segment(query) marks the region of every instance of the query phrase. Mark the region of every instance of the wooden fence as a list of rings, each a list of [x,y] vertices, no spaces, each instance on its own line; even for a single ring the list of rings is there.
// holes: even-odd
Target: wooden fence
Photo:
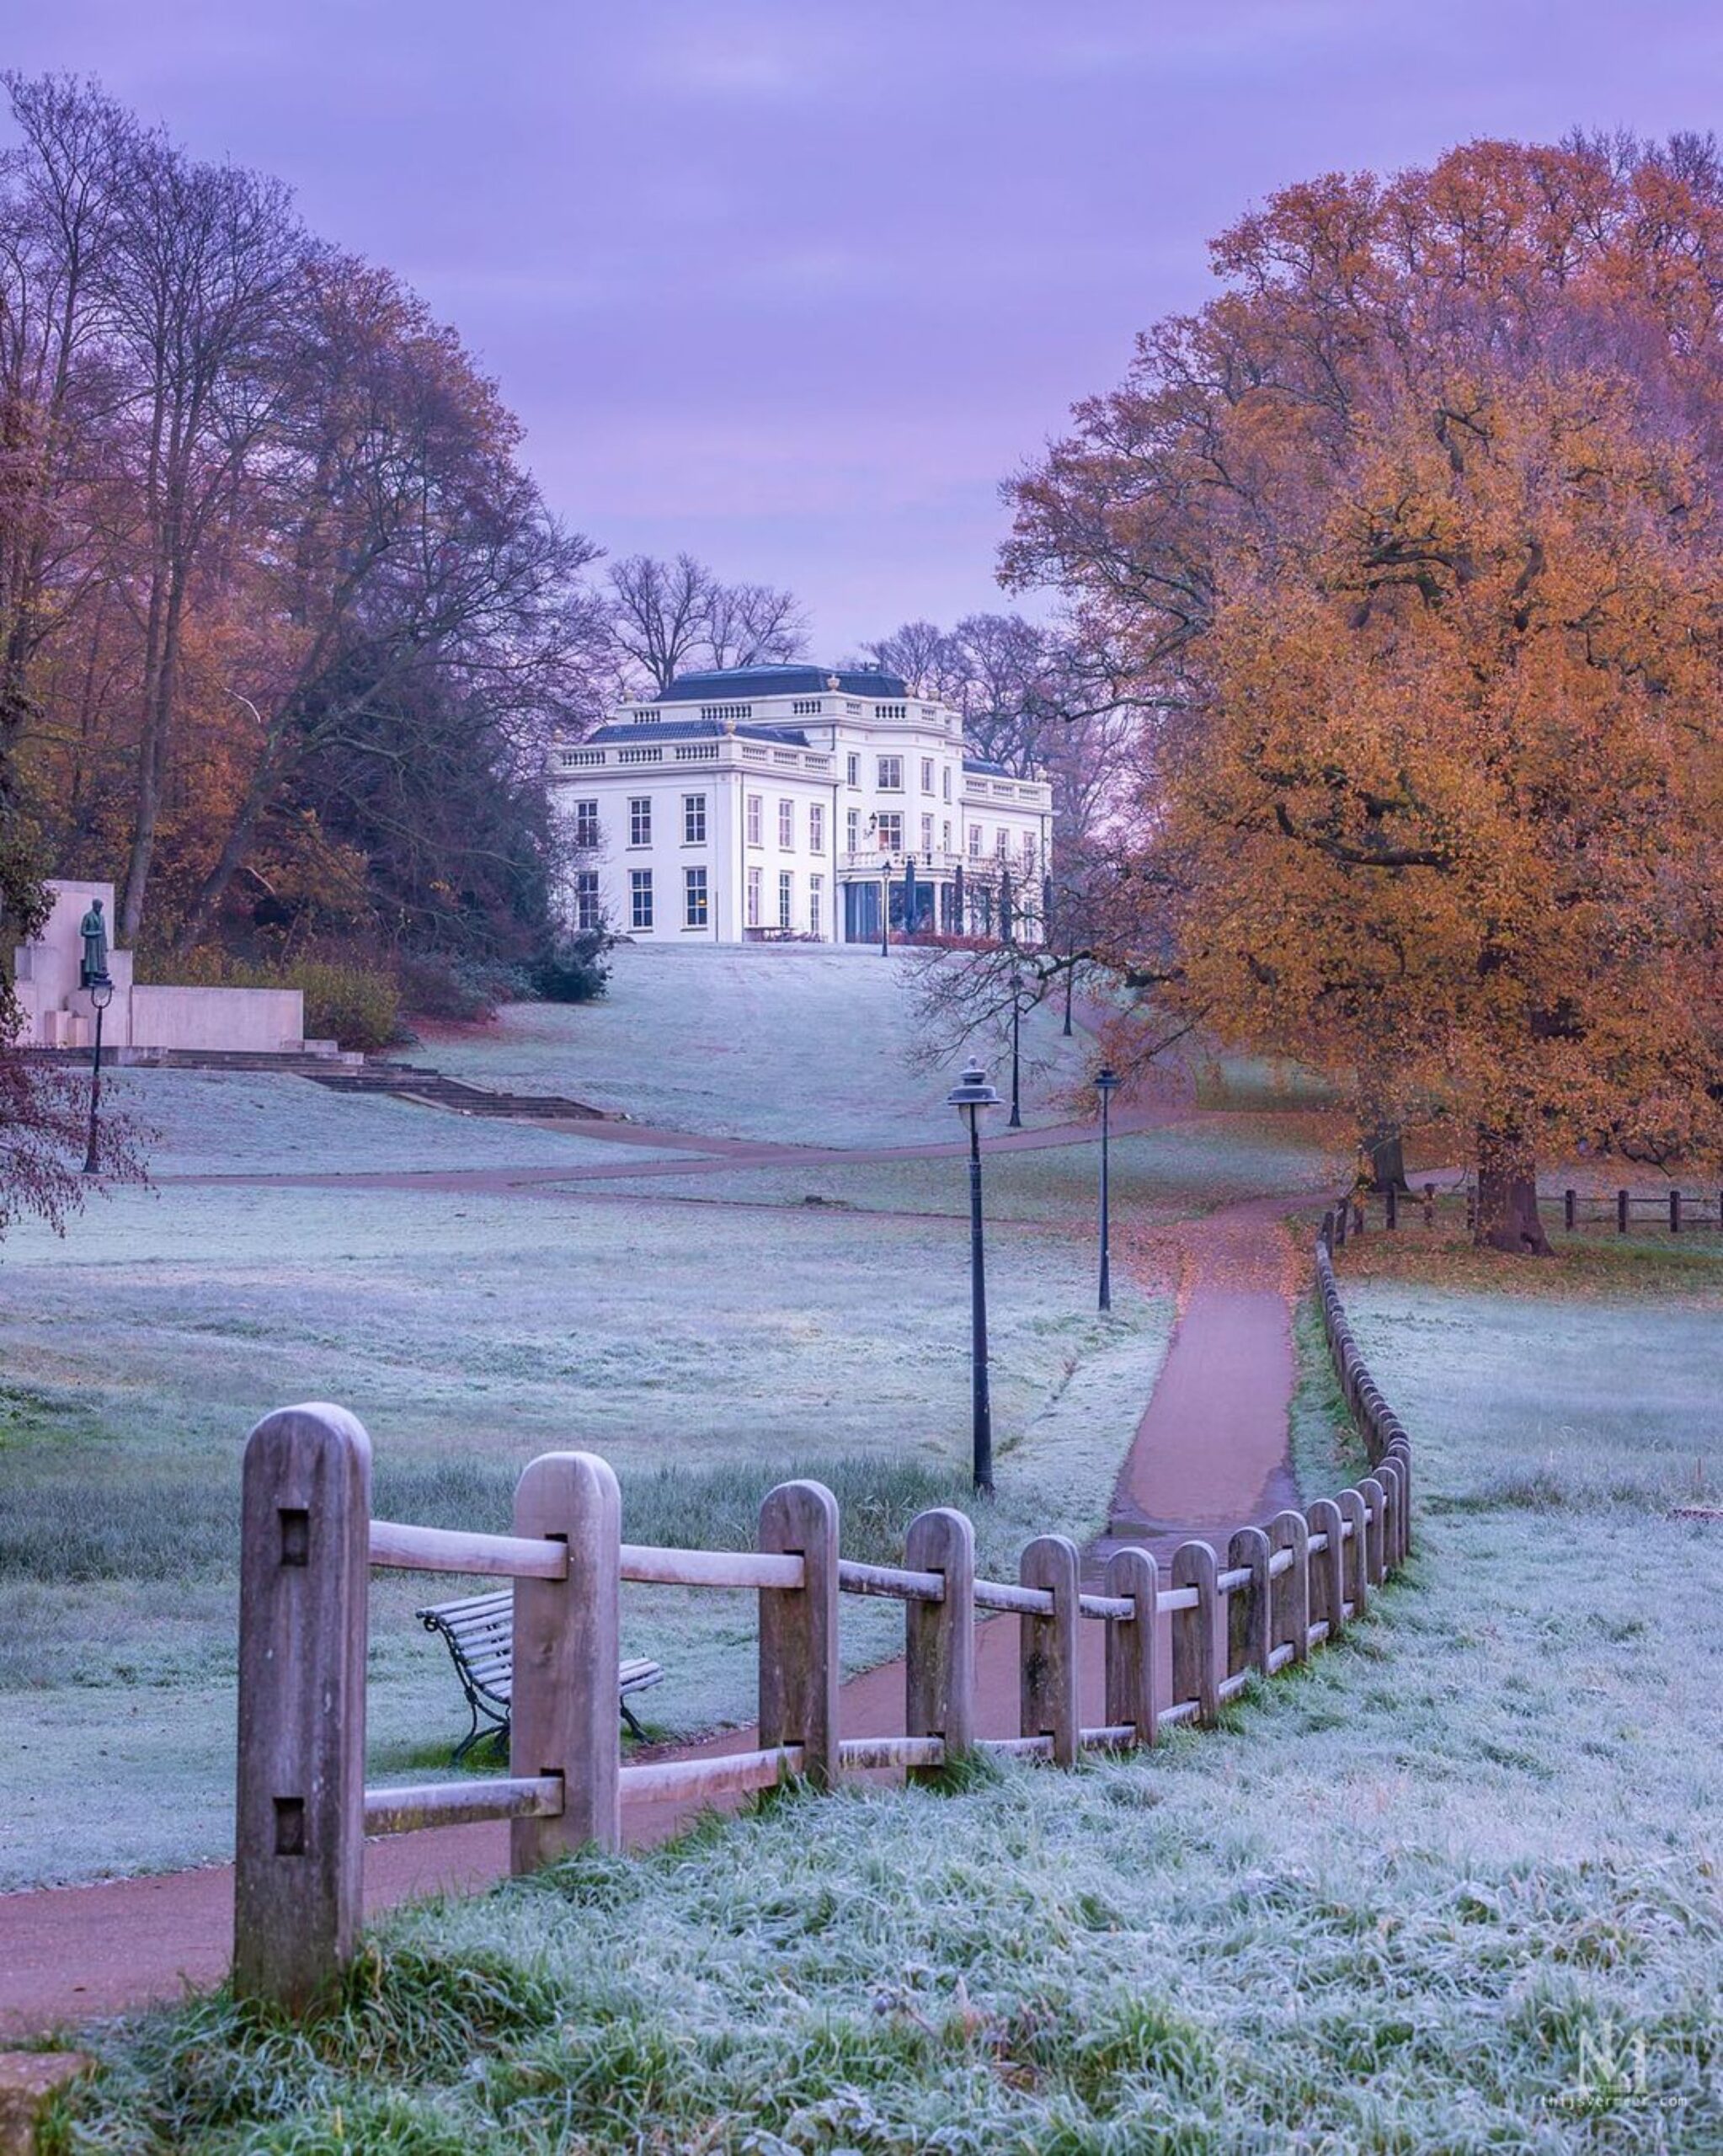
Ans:
[[[1667,1189],[1648,1193],[1624,1189],[1596,1194],[1567,1187],[1561,1194],[1561,1226],[1568,1232],[1582,1232],[1587,1226],[1611,1225],[1618,1235],[1628,1235],[1636,1218],[1671,1234],[1723,1234],[1723,1191]],[[1390,1231],[1411,1224],[1433,1228],[1440,1208],[1453,1214],[1463,1209],[1467,1232],[1475,1225],[1475,1191],[1469,1185],[1443,1192],[1428,1182],[1407,1192],[1358,1193],[1340,1201],[1336,1209],[1336,1240],[1340,1244],[1377,1219]]]
[[[1177,1547],[1165,1587],[1150,1552],[1127,1547],[1111,1556],[1099,1593],[1083,1588],[1075,1543],[1044,1535],[1022,1550],[1015,1582],[977,1577],[972,1523],[952,1508],[926,1511],[910,1523],[901,1567],[844,1560],[836,1501],[820,1484],[790,1481],[765,1497],[755,1550],[718,1553],[623,1542],[620,1488],[607,1463],[584,1452],[541,1455],[520,1477],[511,1535],[469,1533],[372,1519],[370,1441],[357,1420],[339,1406],[309,1405],[274,1413],[253,1429],[244,1452],[234,1980],[236,1993],[302,2010],[348,1961],[358,1943],[365,1838],[445,1823],[508,1819],[513,1871],[525,1874],[586,1845],[618,1849],[626,1797],[707,1799],[797,1780],[826,1790],[847,1769],[894,1768],[925,1778],[978,1751],[1075,1764],[1086,1751],[1153,1746],[1171,1727],[1210,1725],[1256,1673],[1272,1676],[1337,1637],[1409,1550],[1410,1444],[1361,1362],[1339,1302],[1328,1254],[1331,1215],[1316,1252],[1316,1284],[1336,1369],[1364,1437],[1374,1472],[1354,1487],[1234,1534],[1224,1558],[1203,1540]],[[379,1789],[364,1787],[368,1577],[372,1566],[511,1578],[514,1582],[514,1692],[509,1776]],[[759,1608],[757,1748],[739,1754],[623,1764],[616,1705],[621,1588],[630,1581],[755,1593]],[[904,1723],[901,1735],[846,1738],[840,1733],[838,1626],[842,1594],[888,1598],[904,1604]],[[976,1614],[1014,1614],[1020,1630],[1020,1734],[988,1741],[975,1735]],[[1079,1713],[1079,1630],[1086,1621],[1105,1627],[1105,1721],[1084,1727]]]

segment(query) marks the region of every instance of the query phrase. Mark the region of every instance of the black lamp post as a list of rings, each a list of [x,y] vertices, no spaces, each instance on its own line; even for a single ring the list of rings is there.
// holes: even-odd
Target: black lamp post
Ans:
[[[979,1118],[983,1111],[1000,1105],[999,1097],[978,1065],[966,1067],[958,1083],[947,1096],[948,1104],[957,1107],[968,1131],[971,1231],[972,1341],[972,1436],[973,1486],[977,1492],[991,1495],[994,1487],[988,1363]]]
[[[1121,1081],[1112,1069],[1105,1066],[1096,1074],[1095,1083],[1102,1104],[1102,1135],[1099,1207],[1100,1268],[1099,1273],[1099,1310],[1103,1312],[1110,1311],[1110,1200],[1109,1177],[1110,1097]]]
[[[888,852],[883,862],[881,899],[882,918],[881,944],[881,955],[889,958],[889,900],[891,874],[890,857]]]
[[[1022,997],[1020,973],[1014,956],[1012,969],[1011,1112],[1008,1119],[1008,1128],[1022,1129],[1020,1075],[1020,1038]]]
[[[104,972],[88,979],[86,985],[95,1013],[95,1022],[88,1139],[83,1172],[88,1175],[98,1172],[98,1125],[100,1091],[104,1013],[115,997],[115,984]]]

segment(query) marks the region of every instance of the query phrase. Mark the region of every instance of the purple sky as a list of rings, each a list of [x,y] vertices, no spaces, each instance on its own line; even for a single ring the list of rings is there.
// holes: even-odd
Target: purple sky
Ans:
[[[913,615],[942,620],[999,603],[992,564],[1005,526],[997,484],[1058,430],[1070,402],[1118,379],[1138,327],[1208,292],[1205,240],[1277,184],[1326,169],[1422,162],[1450,142],[1484,132],[1550,139],[1576,123],[1662,133],[1715,122],[1723,12],[1712,4],[1449,0],[1423,8],[1358,0],[0,0],[0,50],[13,67],[87,71],[204,156],[231,155],[287,179],[319,232],[394,266],[460,329],[528,425],[528,454],[553,504],[612,552],[693,550],[727,574],[791,584],[811,604],[818,654],[829,658]]]

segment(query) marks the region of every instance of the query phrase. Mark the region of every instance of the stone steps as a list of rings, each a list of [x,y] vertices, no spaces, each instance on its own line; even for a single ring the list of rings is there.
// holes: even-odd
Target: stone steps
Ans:
[[[603,1119],[602,1111],[562,1096],[525,1095],[483,1088],[448,1076],[432,1068],[397,1063],[367,1062],[359,1069],[308,1070],[302,1075],[336,1092],[398,1097],[457,1113],[496,1118]]]

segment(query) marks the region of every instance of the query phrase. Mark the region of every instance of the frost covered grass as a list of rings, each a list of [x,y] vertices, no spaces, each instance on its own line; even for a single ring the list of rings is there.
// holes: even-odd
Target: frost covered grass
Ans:
[[[293,1400],[333,1397],[359,1412],[375,1443],[381,1513],[501,1527],[518,1471],[536,1452],[570,1444],[604,1453],[621,1476],[630,1534],[708,1517],[730,1534],[779,1473],[825,1470],[851,1497],[855,1531],[877,1543],[910,1510],[960,1494],[968,1450],[966,1239],[963,1225],[589,1201],[576,1194],[172,1187],[104,1202],[64,1242],[26,1230],[8,1242],[0,1327],[0,1886],[178,1864],[221,1853],[228,1834],[239,1449],[258,1414]],[[1079,1534],[1092,1530],[1159,1364],[1171,1312],[1128,1293],[1108,1325],[1095,1317],[1087,1252],[1062,1240],[1001,1230],[992,1244],[995,1397],[1000,1484],[996,1532],[1027,1540],[1049,1513]],[[664,1590],[630,1594],[630,1647],[664,1661],[669,1679],[647,1703],[662,1729],[691,1731],[751,1712],[751,1604]],[[374,1593],[372,1733],[376,1769],[437,1755],[465,1726],[445,1652],[411,1621],[414,1604],[452,1597],[460,1583],[387,1577]],[[852,1664],[892,1650],[883,1604],[851,1628]],[[75,1798],[92,1765],[126,1792],[99,1822]]]
[[[1214,1117],[1112,1137],[1109,1149],[1112,1198],[1118,1219],[1153,1223],[1179,1219],[1253,1196],[1326,1190],[1339,1173],[1340,1156],[1277,1119]],[[798,1204],[811,1200],[857,1209],[968,1216],[967,1171],[961,1158],[942,1160],[728,1167],[722,1161],[689,1176],[605,1178],[604,1189],[744,1203]],[[1090,1143],[1020,1150],[988,1148],[984,1170],[988,1216],[1001,1221],[1064,1223],[1091,1233],[1097,1202],[1099,1139]]]
[[[561,1092],[644,1122],[709,1134],[835,1146],[908,1144],[951,1139],[957,1118],[943,1103],[951,1075],[913,1069],[907,1059],[918,1035],[911,986],[925,960],[911,952],[885,959],[862,949],[776,947],[660,948],[621,945],[612,953],[612,977],[605,997],[585,1006],[505,1006],[493,1027],[428,1040],[424,1059],[473,1082]],[[1090,1043],[1084,1035],[1062,1039],[1059,1014],[1046,1006],[1024,1021],[1025,1113],[1035,1123],[1064,1119],[1054,1097],[1080,1073]],[[997,1081],[1002,1057],[996,1043],[983,1049]]]
[[[1712,1528],[1667,1518],[1663,1497],[1689,1441],[1715,1444],[1715,1309],[1620,1302],[1595,1338],[1596,1299],[1504,1288],[1486,1296],[1352,1273],[1346,1289],[1363,1345],[1412,1428],[1420,1476],[1414,1559],[1342,1648],[1248,1696],[1219,1732],[1179,1735],[1155,1755],[1062,1774],[1028,1767],[970,1774],[954,1793],[877,1790],[779,1801],[644,1859],[585,1860],[477,1900],[403,1911],[374,1935],[333,2014],[299,2031],[239,2013],[221,1995],[97,2037],[107,2073],[66,2100],[63,2146],[87,2149],[531,2153],[568,2149],[916,2152],[1412,2152],[1700,2151],[1723,2146],[1722,1700],[1723,1582]],[[1541,1510],[1502,1481],[1505,1465],[1547,1457],[1575,1499]],[[1300,1459],[1313,1475],[1339,1464],[1310,1364]],[[1582,1497],[1594,1460],[1609,1462],[1608,1502]]]
[[[467,1117],[384,1097],[341,1095],[301,1077],[264,1072],[125,1069],[103,1074],[104,1098],[132,1113],[151,1134],[143,1149],[151,1174],[383,1172],[606,1163],[617,1158],[618,1147],[568,1131]]]

